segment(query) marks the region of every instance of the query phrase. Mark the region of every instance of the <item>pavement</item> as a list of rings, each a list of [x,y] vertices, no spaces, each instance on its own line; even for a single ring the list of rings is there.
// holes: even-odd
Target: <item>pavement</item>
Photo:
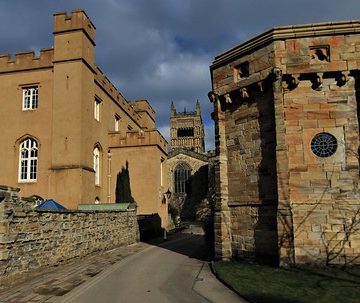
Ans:
[[[99,274],[107,268],[120,261],[147,248],[149,244],[140,242],[127,246],[119,247],[113,250],[96,252],[80,259],[74,259],[69,262],[41,270],[35,273],[28,274],[25,280],[10,287],[4,285],[0,286],[0,303],[19,303],[59,302],[57,300],[80,285],[89,281],[94,277]]]
[[[60,265],[45,269],[40,270],[35,273],[27,275],[25,280],[17,283],[11,287],[2,285],[0,287],[0,303],[20,303],[27,302],[31,303],[50,302],[54,303],[65,302],[66,298],[70,296],[80,288],[85,288],[87,284],[91,284],[96,279],[100,279],[107,271],[111,271],[117,263],[125,261],[135,254],[139,253],[151,248],[154,244],[159,245],[163,239],[158,239],[151,244],[140,242],[131,245],[120,247],[107,251],[100,251],[89,255],[80,259],[75,259]],[[220,282],[212,273],[208,263],[204,262],[193,286],[193,290],[208,301],[213,303],[218,302],[234,303],[237,302],[247,302]],[[184,232],[192,233],[200,230],[196,226]],[[177,235],[168,235],[168,241],[176,240]]]

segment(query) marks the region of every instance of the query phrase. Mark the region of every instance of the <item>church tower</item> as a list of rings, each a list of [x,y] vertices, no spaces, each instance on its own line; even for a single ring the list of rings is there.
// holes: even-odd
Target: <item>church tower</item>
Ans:
[[[198,153],[205,153],[204,134],[204,129],[202,120],[201,115],[201,111],[199,102],[197,99],[195,111],[188,112],[185,107],[184,112],[177,112],[175,106],[173,102],[171,103],[170,114],[170,124],[171,128],[170,132],[171,142],[171,146],[172,150],[185,149],[194,151]]]

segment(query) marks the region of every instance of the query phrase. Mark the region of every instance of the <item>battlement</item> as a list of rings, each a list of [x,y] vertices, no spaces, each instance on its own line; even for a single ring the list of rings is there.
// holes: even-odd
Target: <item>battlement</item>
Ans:
[[[96,67],[96,73],[94,74],[95,78],[95,82],[117,103],[119,104],[121,108],[129,114],[134,121],[139,125],[141,125],[141,118],[134,108],[133,107],[122,95],[106,76],[100,69],[99,67]]]
[[[4,54],[0,55],[0,73],[27,70],[32,69],[49,68],[53,66],[54,48],[46,48],[40,50],[40,56],[35,56],[35,51],[25,51],[16,53],[14,59],[8,54]]]
[[[166,153],[167,147],[167,142],[163,136],[162,136],[158,130],[142,130],[138,131],[130,131],[125,133],[124,135],[120,133],[113,132],[109,134],[109,147],[112,148],[132,147],[147,146],[152,146],[156,145],[157,146]]]
[[[177,117],[185,117],[190,116],[188,117],[193,117],[197,115],[196,111],[187,111],[185,108],[183,112],[175,112],[174,116]]]
[[[155,122],[155,113],[154,109],[153,109],[148,101],[144,99],[145,100],[136,100],[133,104],[133,106],[136,112],[146,112]]]
[[[71,15],[69,17],[66,12],[60,12],[54,14],[54,34],[57,34],[72,31],[80,30],[84,31],[94,45],[95,45],[95,37],[96,29],[95,27],[87,15],[84,10],[73,10]]]

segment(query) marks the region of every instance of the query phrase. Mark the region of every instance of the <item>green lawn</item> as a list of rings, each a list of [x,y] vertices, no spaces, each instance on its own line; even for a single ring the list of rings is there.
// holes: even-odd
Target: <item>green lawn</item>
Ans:
[[[248,300],[254,303],[262,302],[271,303],[300,303],[307,302],[346,303],[360,303],[360,267],[344,269],[334,268],[312,268],[314,267],[285,269],[276,268],[263,265],[258,265],[245,263],[234,261],[229,262],[219,261],[214,263],[213,267],[218,276],[229,284]]]

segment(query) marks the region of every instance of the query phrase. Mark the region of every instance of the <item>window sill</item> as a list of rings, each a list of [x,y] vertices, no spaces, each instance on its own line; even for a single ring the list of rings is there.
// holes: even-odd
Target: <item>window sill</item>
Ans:
[[[18,180],[19,185],[20,184],[29,183],[37,183],[37,180]]]

